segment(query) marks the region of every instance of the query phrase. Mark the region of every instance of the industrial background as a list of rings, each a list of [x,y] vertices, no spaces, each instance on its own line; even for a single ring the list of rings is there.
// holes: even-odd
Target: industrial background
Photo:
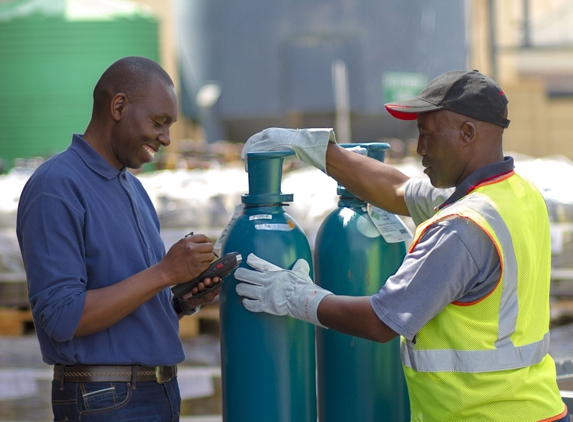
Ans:
[[[14,160],[49,156],[67,146],[71,132],[84,130],[91,113],[91,89],[104,69],[116,59],[126,55],[143,55],[159,61],[177,82],[183,117],[174,129],[172,154],[186,148],[185,140],[244,142],[250,135],[267,126],[299,127],[322,126],[335,127],[342,142],[367,142],[392,138],[405,144],[416,135],[414,124],[392,120],[382,108],[385,102],[417,93],[430,79],[450,69],[475,68],[495,78],[504,88],[510,100],[511,129],[506,132],[506,149],[537,157],[558,154],[573,158],[573,128],[567,121],[573,110],[573,6],[570,0],[471,0],[452,2],[442,0],[382,1],[304,1],[292,0],[269,4],[251,0],[231,1],[217,0],[140,0],[136,2],[100,0],[0,0],[0,158],[5,172],[15,166]],[[166,166],[173,166],[176,159],[165,155]]]
[[[0,0],[0,421],[40,421],[49,418],[49,371],[40,359],[27,302],[25,277],[15,235],[15,215],[20,192],[30,173],[48,157],[68,147],[73,132],[83,132],[91,116],[92,90],[102,72],[115,60],[131,54],[157,59],[172,77],[180,98],[180,118],[171,131],[172,144],[138,173],[158,211],[166,247],[193,228],[217,239],[247,188],[247,176],[239,156],[246,138],[267,127],[334,127],[340,143],[388,142],[386,160],[410,175],[423,177],[415,154],[416,124],[392,119],[384,109],[384,102],[413,97],[434,77],[451,69],[477,69],[498,81],[508,96],[511,126],[505,133],[505,150],[515,156],[518,169],[538,183],[550,211],[553,254],[552,291],[552,356],[566,363],[571,357],[573,310],[573,193],[567,183],[573,176],[573,12],[573,0],[283,0],[271,2],[247,0]],[[180,330],[188,358],[180,372],[184,421],[220,422],[221,404],[218,304],[182,321]],[[313,247],[321,223],[337,204],[336,183],[321,173],[290,160],[285,166],[282,190],[295,196],[288,210],[303,229]],[[14,371],[18,371],[20,385],[13,384]]]

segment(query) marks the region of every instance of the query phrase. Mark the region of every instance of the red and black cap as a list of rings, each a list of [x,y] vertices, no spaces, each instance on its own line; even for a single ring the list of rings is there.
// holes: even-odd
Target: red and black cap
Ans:
[[[444,73],[429,83],[425,89],[414,99],[385,104],[386,108],[391,115],[402,120],[415,120],[418,114],[438,110],[449,110],[482,121],[492,123],[507,129],[510,121],[503,117],[508,101],[503,91],[494,81],[476,70],[470,71],[452,71]]]

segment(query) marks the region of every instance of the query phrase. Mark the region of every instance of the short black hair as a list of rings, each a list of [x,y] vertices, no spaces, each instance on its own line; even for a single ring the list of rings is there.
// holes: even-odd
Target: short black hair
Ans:
[[[165,70],[156,62],[148,58],[137,56],[129,56],[118,60],[108,67],[101,76],[94,89],[93,94],[94,103],[93,110],[94,114],[105,108],[107,104],[115,94],[122,92],[126,94],[130,99],[135,100],[145,93],[152,80],[157,77],[167,85],[172,86],[174,85],[172,80]]]

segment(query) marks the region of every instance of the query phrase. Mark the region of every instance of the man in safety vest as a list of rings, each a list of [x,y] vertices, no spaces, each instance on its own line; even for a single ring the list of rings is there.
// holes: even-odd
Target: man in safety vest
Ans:
[[[246,261],[254,270],[239,268],[234,277],[242,282],[236,288],[247,310],[290,316],[352,335],[384,343],[401,334],[401,354],[410,397],[412,421],[570,421],[557,386],[555,364],[548,354],[549,338],[550,241],[548,216],[543,198],[532,184],[514,172],[513,158],[503,156],[502,139],[504,130],[509,125],[506,95],[495,82],[477,71],[451,71],[437,77],[414,99],[385,105],[395,118],[417,121],[419,133],[417,149],[429,180],[412,179],[390,166],[339,147],[331,129],[298,130],[271,128],[254,135],[247,142],[242,153],[292,148],[300,159],[322,170],[365,201],[393,213],[411,216],[417,226],[414,241],[400,268],[375,295],[368,297],[337,296],[315,285],[298,264],[292,270],[270,271],[270,264],[252,254]]]

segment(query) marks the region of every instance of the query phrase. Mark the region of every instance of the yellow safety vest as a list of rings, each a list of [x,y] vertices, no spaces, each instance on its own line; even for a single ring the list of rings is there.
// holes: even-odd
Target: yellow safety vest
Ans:
[[[554,360],[548,355],[549,340],[550,236],[546,206],[542,197],[534,186],[512,171],[480,185],[463,198],[439,211],[436,215],[418,227],[410,251],[414,248],[427,229],[441,220],[451,218],[467,218],[484,230],[495,246],[501,263],[501,276],[497,285],[489,295],[473,303],[453,302],[423,327],[412,342],[402,338],[401,353],[410,396],[412,421],[428,422],[465,421],[551,421],[564,417],[566,410],[557,386]]]

